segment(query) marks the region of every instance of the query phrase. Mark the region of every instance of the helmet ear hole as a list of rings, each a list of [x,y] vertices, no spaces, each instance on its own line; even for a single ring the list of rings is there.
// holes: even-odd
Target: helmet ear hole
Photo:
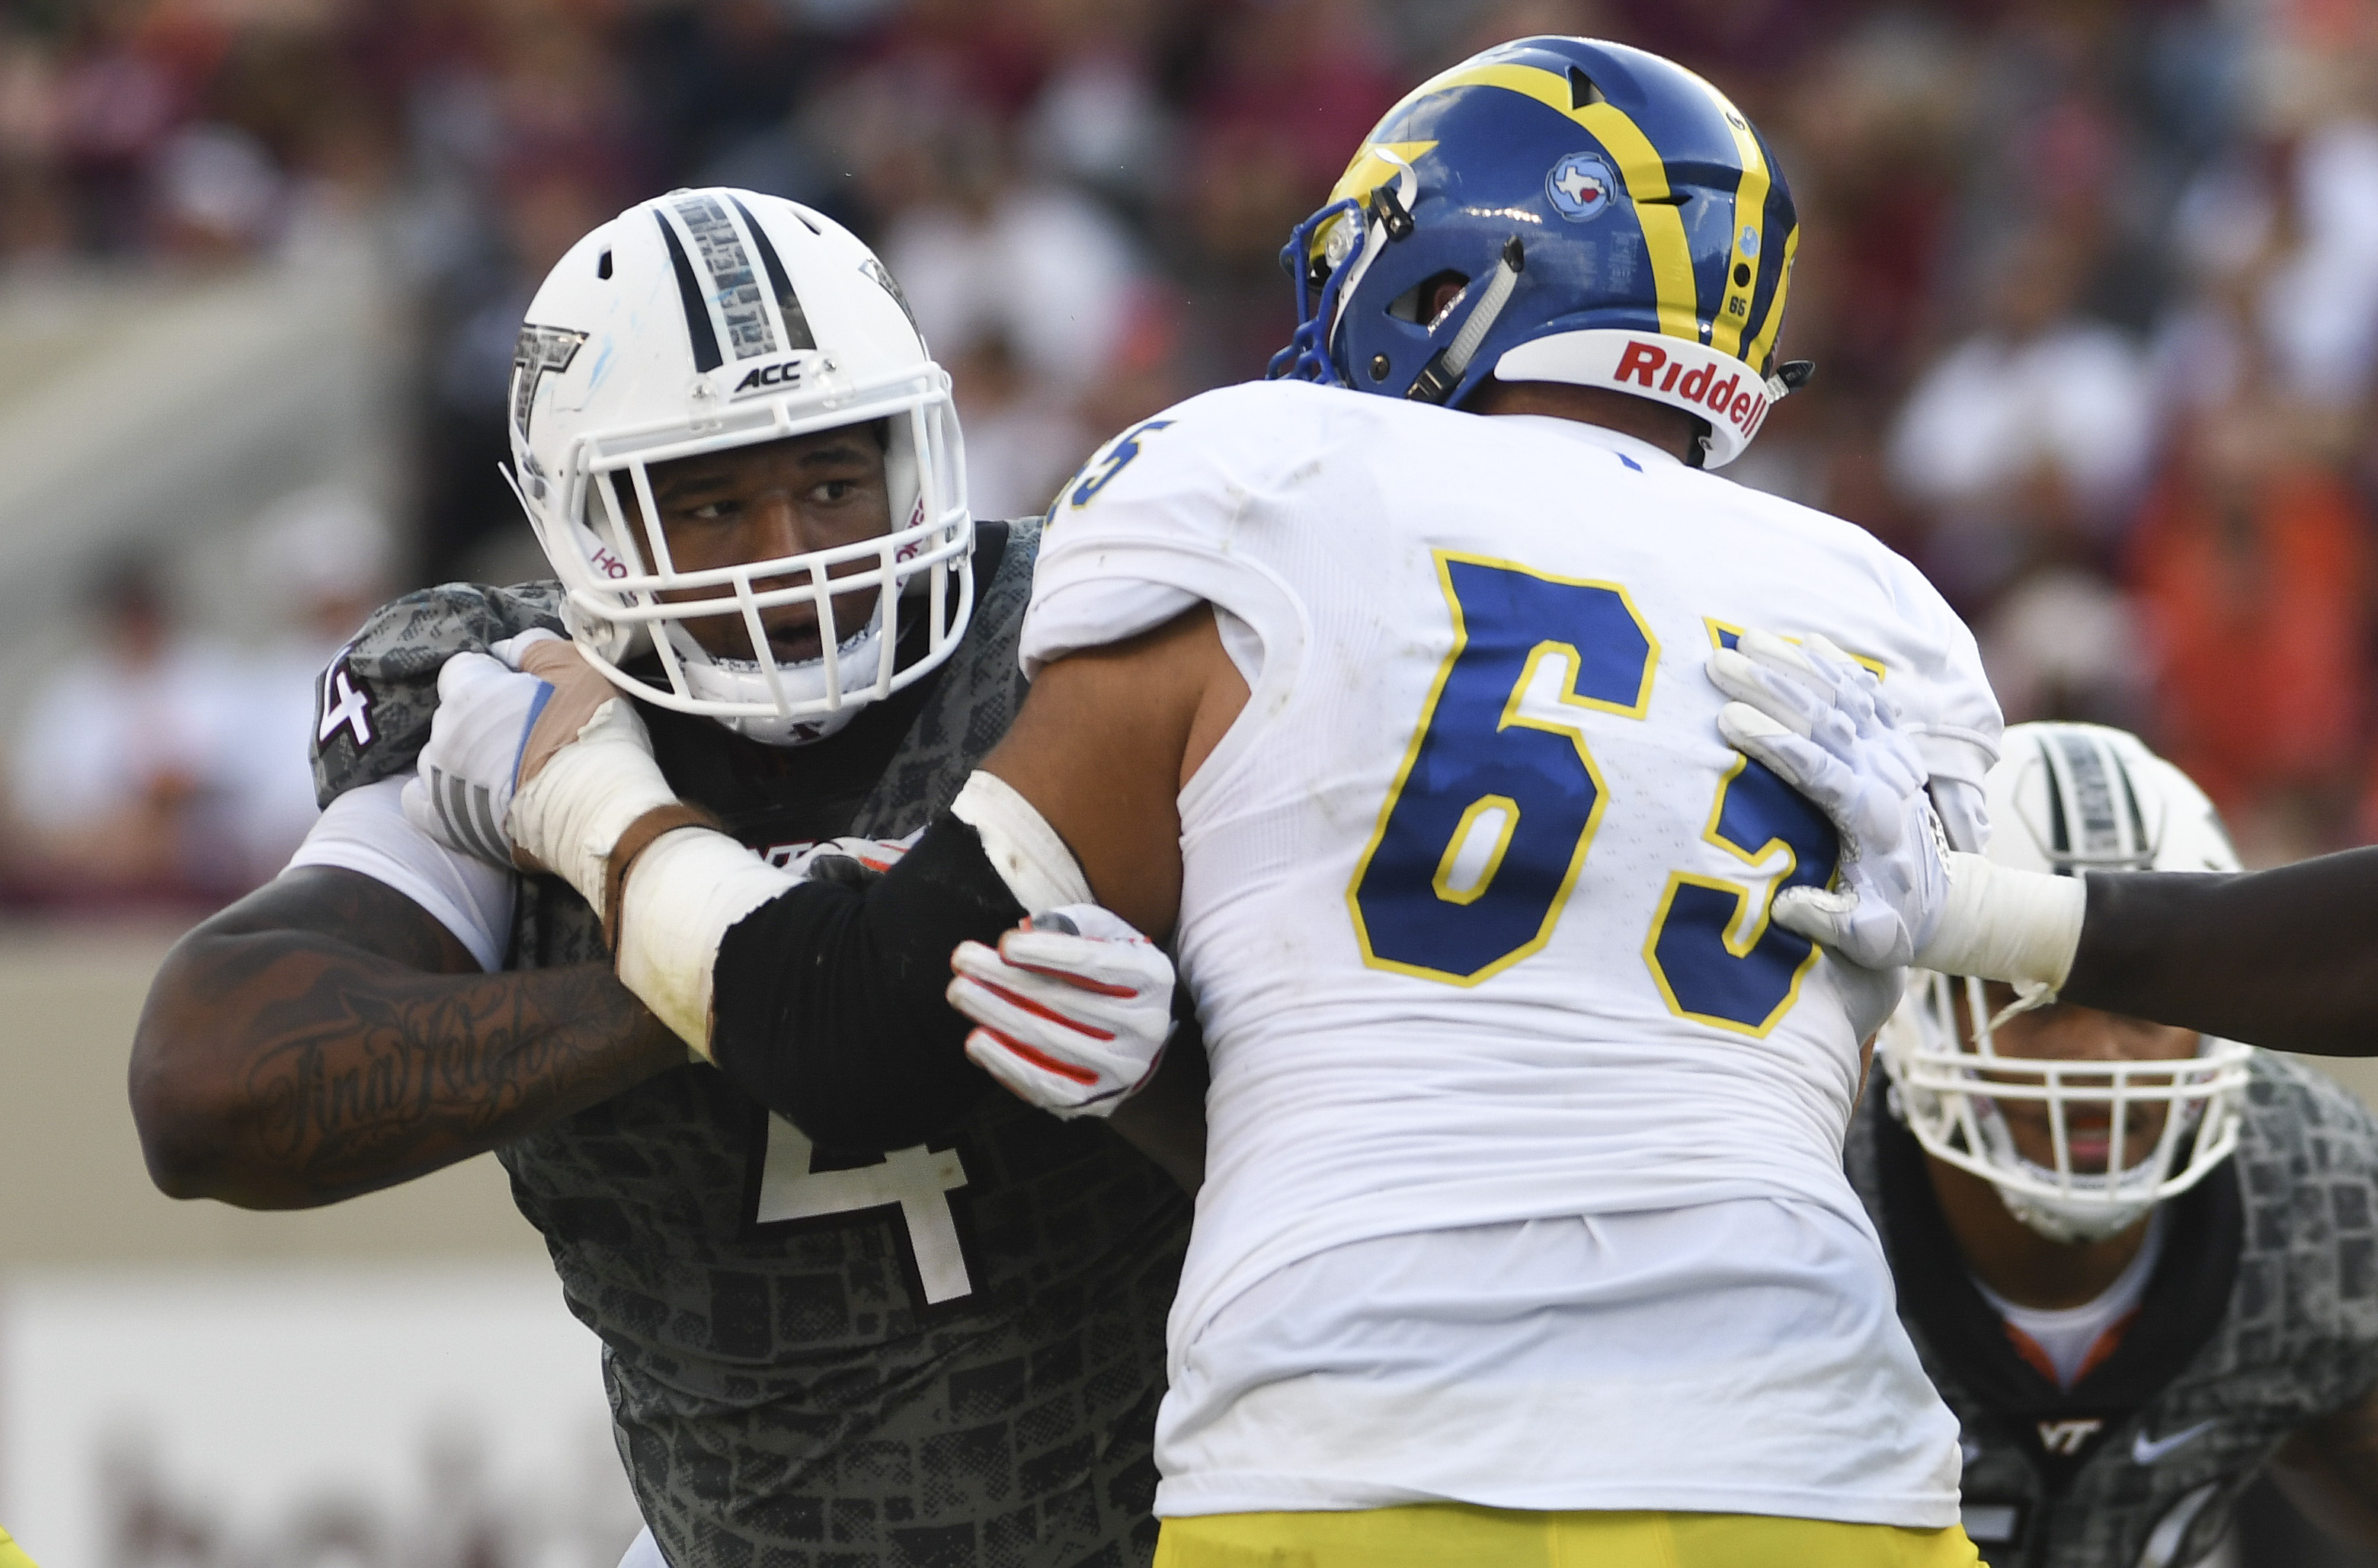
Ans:
[[[1425,278],[1395,298],[1387,307],[1387,315],[1412,324],[1433,327],[1447,309],[1460,297],[1470,280],[1468,274],[1453,269],[1443,269]]]

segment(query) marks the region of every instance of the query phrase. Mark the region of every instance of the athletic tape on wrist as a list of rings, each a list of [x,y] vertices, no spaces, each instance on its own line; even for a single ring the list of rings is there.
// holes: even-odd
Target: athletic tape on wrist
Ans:
[[[621,910],[626,878],[644,851],[667,832],[682,827],[699,827],[723,832],[721,822],[708,811],[679,801],[646,811],[627,828],[617,840],[607,865],[604,900],[600,907],[601,929],[607,949],[616,956],[619,945]]]
[[[977,770],[950,806],[951,813],[976,829],[988,860],[1028,915],[1074,904],[1097,902],[1073,853],[1031,803],[997,776]]]
[[[616,969],[622,983],[697,1052],[708,1059],[715,964],[726,933],[747,915],[797,885],[799,880],[765,862],[735,840],[705,827],[679,827],[653,840],[637,858],[620,894]]]
[[[2082,880],[2001,867],[1978,855],[1952,851],[1948,857],[1950,892],[1939,928],[1915,957],[1916,965],[1941,973],[2010,982],[2036,982],[2060,988],[2073,963],[2085,906],[2085,890]]]
[[[610,856],[624,832],[645,813],[677,804],[677,798],[651,755],[641,721],[626,698],[616,698],[603,704],[579,731],[576,743],[563,748],[515,793],[509,816],[513,842],[538,844],[549,851],[549,869],[565,880],[598,912],[605,908]]]

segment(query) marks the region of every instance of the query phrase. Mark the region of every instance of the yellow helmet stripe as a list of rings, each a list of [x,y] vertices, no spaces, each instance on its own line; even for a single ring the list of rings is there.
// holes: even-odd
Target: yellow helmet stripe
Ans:
[[[1762,368],[1780,331],[1800,231],[1796,222],[1786,236],[1782,265],[1766,315],[1750,347],[1742,356],[1754,369]]]
[[[1329,194],[1328,204],[1350,198],[1363,201],[1378,186],[1397,175],[1399,160],[1407,164],[1415,162],[1438,144],[1433,139],[1364,144],[1352,159]],[[1392,153],[1393,159],[1380,155]]]
[[[1745,116],[1715,86],[1694,73],[1687,72],[1711,100],[1733,136],[1743,169],[1734,205],[1733,238],[1722,288],[1722,304],[1712,316],[1711,347],[1738,356],[1744,336],[1749,329],[1749,314],[1759,271],[1757,247],[1764,236],[1764,207],[1772,179],[1759,143]],[[1737,285],[1735,279],[1747,263],[1749,282]],[[1750,247],[1745,247],[1745,235],[1750,235]]]
[[[1380,122],[1387,126],[1423,97],[1460,87],[1477,85],[1503,88],[1538,101],[1589,130],[1615,158],[1636,210],[1651,257],[1662,333],[1699,342],[1697,286],[1681,211],[1671,201],[1663,158],[1630,116],[1607,102],[1571,108],[1569,81],[1563,75],[1533,66],[1510,64],[1456,66],[1420,85]]]

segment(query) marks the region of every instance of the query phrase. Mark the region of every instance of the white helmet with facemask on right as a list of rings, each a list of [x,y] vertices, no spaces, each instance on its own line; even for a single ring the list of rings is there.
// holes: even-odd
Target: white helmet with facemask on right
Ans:
[[[511,445],[522,502],[566,592],[564,620],[579,648],[623,690],[665,708],[708,715],[755,741],[793,745],[831,735],[868,702],[899,690],[944,662],[964,634],[972,606],[972,528],[966,503],[963,449],[946,374],[931,359],[893,277],[865,245],[830,219],[790,201],[738,189],[680,190],[634,206],[584,237],[557,265],[529,307],[515,358],[510,406]],[[861,424],[881,432],[891,507],[887,533],[840,546],[692,571],[678,569],[658,526],[645,531],[634,520],[657,518],[649,470],[669,461]],[[772,651],[761,613],[798,603],[816,606],[820,648],[815,659],[782,660]],[[749,659],[704,650],[687,624],[711,616],[741,621]],[[860,625],[837,625],[835,604],[871,591],[874,607]]]
[[[1993,1018],[1981,981],[1918,970],[1878,1043],[1892,1106],[1929,1155],[1988,1179],[2015,1218],[2054,1241],[2095,1241],[2126,1229],[2158,1203],[2196,1184],[2234,1148],[2251,1048],[2235,1042],[2203,1036],[2195,1056],[2174,1060],[2057,1059],[2001,1055],[1996,1026],[2013,1013],[2053,999],[2048,991],[2025,996]],[[1988,858],[2021,869],[2070,876],[2088,871],[2236,871],[2239,863],[2215,808],[2192,781],[2127,732],[2091,724],[2034,722],[2011,727],[1985,786],[1993,831]],[[2044,1164],[2020,1151],[2003,1107],[2022,1101],[2043,1107],[2050,1156]],[[2104,1160],[2074,1158],[2074,1131],[2080,1116],[2107,1119]],[[2147,1156],[2126,1165],[2131,1131],[2161,1111],[2161,1128]]]

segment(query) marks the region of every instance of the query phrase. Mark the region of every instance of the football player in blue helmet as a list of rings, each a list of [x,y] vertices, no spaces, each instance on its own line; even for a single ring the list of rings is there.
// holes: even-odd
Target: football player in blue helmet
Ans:
[[[1565,383],[1627,393],[1679,408],[1701,422],[1694,459],[1711,469],[1732,461],[1758,432],[1773,402],[1808,378],[1808,365],[1773,363],[1799,231],[1791,195],[1763,140],[1743,114],[1711,83],[1673,62],[1619,43],[1536,36],[1490,49],[1422,84],[1387,113],[1354,156],[1325,206],[1296,229],[1281,258],[1298,281],[1299,327],[1270,373],[1456,407],[1488,379]]]

